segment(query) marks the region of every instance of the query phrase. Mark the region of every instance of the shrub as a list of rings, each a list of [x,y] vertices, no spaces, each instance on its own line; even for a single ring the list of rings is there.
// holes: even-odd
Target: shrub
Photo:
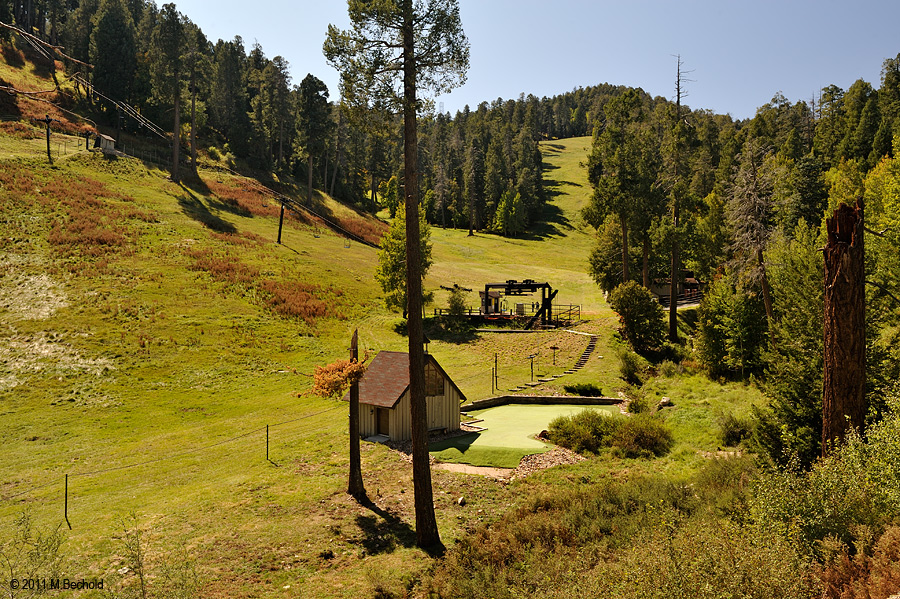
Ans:
[[[667,378],[671,378],[679,374],[679,367],[673,362],[669,360],[665,360],[659,365],[658,370],[660,375]]]
[[[618,455],[628,458],[662,456],[670,450],[674,442],[674,438],[670,429],[663,421],[649,414],[637,414],[630,418],[624,419],[610,438],[610,443]]]
[[[647,397],[640,388],[630,386],[625,392],[629,399],[628,406],[628,412],[632,414],[644,413],[650,411],[650,404]]]
[[[622,418],[611,416],[598,410],[587,409],[570,416],[561,416],[554,419],[549,425],[548,434],[550,441],[555,444],[579,452],[598,452],[600,448],[605,445],[607,440],[622,423]]]
[[[718,415],[716,419],[719,427],[719,438],[722,444],[726,446],[737,446],[743,440],[751,437],[753,430],[753,424],[750,419],[737,417],[731,412]]]
[[[869,541],[859,538],[858,532],[866,528],[877,535],[900,517],[900,406],[894,404],[892,413],[882,422],[869,428],[867,443],[854,434],[828,458],[817,461],[809,472],[790,470],[773,472],[761,478],[754,493],[753,514],[760,522],[780,530],[796,527],[799,541],[810,551],[821,554],[824,539],[832,539],[858,550],[860,539],[865,546]]]
[[[590,383],[577,383],[579,384],[564,385],[564,392],[572,394],[587,397],[602,397],[603,395],[602,391],[596,384]]]
[[[642,385],[647,367],[647,362],[637,354],[625,348],[620,348],[617,352],[620,362],[620,366],[621,378],[627,383],[631,385]]]
[[[659,346],[665,338],[665,324],[663,320],[664,313],[662,307],[655,299],[650,291],[633,281],[629,281],[615,288],[610,294],[608,300],[610,305],[619,315],[623,333],[636,352],[645,351]]]
[[[854,554],[844,545],[838,545],[836,553],[817,569],[817,576],[824,585],[823,598],[834,599],[866,599],[893,596],[900,583],[900,528],[891,525],[881,536],[870,551],[859,551]]]
[[[13,522],[12,526],[6,525],[0,537],[0,560],[2,560],[5,578],[0,587],[4,592],[4,596],[13,597],[20,596],[15,592],[16,587],[6,587],[6,583],[14,579],[54,579],[59,577],[64,563],[64,554],[60,551],[65,538],[59,526],[47,529],[35,528],[31,513],[26,511],[21,513]],[[24,591],[22,596],[33,596],[29,591]]]

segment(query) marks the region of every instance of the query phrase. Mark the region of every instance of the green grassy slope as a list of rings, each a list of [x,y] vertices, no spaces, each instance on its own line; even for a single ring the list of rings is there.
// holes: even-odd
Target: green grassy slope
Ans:
[[[384,447],[364,445],[365,484],[379,507],[374,513],[344,498],[346,423],[342,405],[306,395],[314,366],[342,357],[352,328],[359,327],[364,348],[403,349],[406,339],[395,330],[399,317],[385,311],[373,279],[375,250],[346,241],[311,223],[289,219],[282,247],[275,244],[278,211],[245,180],[209,170],[182,186],[171,183],[164,172],[132,159],[110,159],[86,151],[46,165],[40,146],[0,157],[2,261],[0,316],[0,414],[5,458],[0,465],[0,517],[6,525],[26,509],[40,525],[62,522],[64,476],[69,475],[68,517],[73,526],[65,546],[72,572],[108,578],[122,566],[121,519],[133,513],[148,533],[149,555],[157,564],[167,552],[184,545],[196,559],[207,596],[270,596],[299,585],[306,596],[353,597],[368,594],[374,584],[366,572],[413,572],[428,558],[413,547],[409,466]],[[471,398],[488,395],[489,383],[472,351],[491,362],[495,350],[507,352],[503,375],[534,345],[552,345],[553,333],[507,342],[495,336],[460,345],[436,340],[431,348]],[[507,494],[482,480],[444,472],[434,474],[442,534],[451,541],[471,522],[504,508]],[[272,310],[265,280],[285,288],[307,287],[310,297],[294,300],[304,307],[327,305],[324,317],[287,317]],[[587,338],[566,334],[557,360],[573,363]],[[483,511],[461,510],[453,499],[463,493]],[[456,250],[437,235],[436,254],[451,257]],[[440,258],[435,271],[461,269],[451,258]],[[265,425],[270,428],[270,462],[266,461]],[[540,241],[521,242],[537,255]],[[503,240],[480,236],[481,243],[503,244]],[[334,214],[342,210],[323,198]]]
[[[386,578],[396,583],[422,572],[431,559],[414,547],[410,465],[383,446],[363,445],[364,479],[375,509],[359,506],[346,498],[346,407],[308,395],[313,367],[345,357],[350,334],[358,327],[363,348],[403,350],[407,340],[397,332],[399,316],[386,311],[374,279],[375,249],[342,240],[317,223],[288,219],[282,245],[276,245],[278,206],[251,181],[215,170],[201,170],[200,177],[176,186],[156,167],[131,159],[109,159],[84,151],[63,156],[49,167],[39,139],[0,127],[0,424],[0,544],[10,537],[12,521],[25,509],[41,527],[62,523],[64,476],[70,474],[66,575],[111,579],[124,562],[120,519],[134,513],[147,534],[148,563],[157,575],[165,555],[184,547],[195,560],[206,597],[294,596],[299,588],[304,597],[370,597]],[[564,302],[581,303],[592,319],[578,329],[600,335],[598,347],[585,369],[542,390],[557,393],[565,382],[594,382],[610,395],[620,386],[611,345],[613,317],[584,271],[591,237],[577,216],[589,192],[581,163],[590,140],[577,139],[543,144],[553,196],[549,223],[524,240],[433,229],[435,263],[425,283],[430,289],[456,282],[476,289],[486,281],[531,278],[551,281]],[[488,334],[463,340],[433,339],[430,349],[471,400],[490,395],[490,369],[498,355],[501,389],[527,381],[531,374],[525,356],[536,352],[535,374],[554,373],[573,364],[588,342],[584,335],[550,332],[525,335]],[[439,526],[447,543],[509,508],[514,491],[481,478],[435,471],[434,482]],[[320,208],[362,228],[377,229],[381,224],[320,195]],[[47,83],[26,67],[15,67],[37,87]],[[266,425],[270,425],[269,458],[266,462]],[[549,346],[560,346],[554,368]],[[466,495],[466,508],[454,500]]]

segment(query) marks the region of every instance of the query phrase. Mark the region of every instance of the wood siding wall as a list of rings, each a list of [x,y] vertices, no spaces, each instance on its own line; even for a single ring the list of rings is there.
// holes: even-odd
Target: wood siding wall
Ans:
[[[428,424],[428,429],[445,428],[452,432],[460,429],[460,406],[461,398],[449,381],[445,381],[443,395],[426,397]],[[403,441],[411,439],[410,404],[408,389],[391,411],[389,434],[391,440]],[[376,434],[377,428],[377,407],[360,402],[360,435],[365,438]]]

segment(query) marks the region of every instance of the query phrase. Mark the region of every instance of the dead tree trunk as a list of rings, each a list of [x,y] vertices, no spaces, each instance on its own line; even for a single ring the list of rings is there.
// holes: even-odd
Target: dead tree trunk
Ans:
[[[348,493],[359,501],[366,497],[361,471],[360,437],[359,430],[359,382],[352,382],[349,393],[349,408],[350,466],[348,488]],[[354,330],[350,348],[350,359],[353,363],[358,361],[358,330]]]
[[[865,283],[863,223],[863,204],[860,198],[855,207],[841,205],[827,221],[828,238],[824,253],[824,367],[822,456],[827,455],[835,442],[843,440],[850,428],[863,431],[867,409],[865,394]]]

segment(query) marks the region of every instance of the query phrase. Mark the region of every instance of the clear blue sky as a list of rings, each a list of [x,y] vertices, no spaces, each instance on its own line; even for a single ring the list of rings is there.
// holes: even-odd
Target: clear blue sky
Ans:
[[[463,26],[471,45],[471,64],[466,85],[439,99],[450,112],[488,100],[516,98],[521,93],[548,96],[603,82],[640,87],[652,95],[674,98],[675,54],[680,54],[688,74],[686,103],[695,109],[704,108],[742,118],[750,117],[779,91],[792,101],[808,100],[826,85],[834,84],[846,89],[859,77],[879,88],[882,60],[900,55],[900,0],[680,0],[597,0],[459,0]],[[350,26],[343,0],[255,0],[177,0],[178,9],[201,27],[212,41],[242,36],[247,50],[258,40],[268,58],[280,55],[289,61],[295,85],[310,71],[328,85],[332,99],[338,99],[338,74],[326,64],[321,49],[329,22],[346,29]]]

